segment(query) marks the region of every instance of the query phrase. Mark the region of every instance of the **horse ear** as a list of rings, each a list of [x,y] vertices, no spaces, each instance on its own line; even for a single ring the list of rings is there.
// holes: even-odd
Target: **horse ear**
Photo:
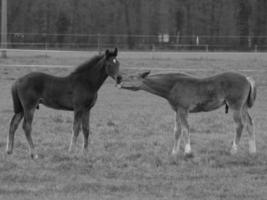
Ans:
[[[140,74],[140,76],[141,78],[145,78],[149,75],[151,71],[150,70],[148,71],[144,72]]]
[[[117,46],[114,50],[114,56],[117,57],[118,53],[118,51]]]

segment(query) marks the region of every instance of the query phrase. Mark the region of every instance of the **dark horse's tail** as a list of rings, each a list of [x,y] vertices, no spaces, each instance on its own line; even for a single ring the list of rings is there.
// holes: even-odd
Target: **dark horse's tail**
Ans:
[[[250,109],[254,104],[256,97],[256,87],[255,82],[252,78],[248,77],[247,78],[247,79],[250,84],[250,90],[247,100],[247,104]]]
[[[13,102],[13,106],[15,114],[16,113],[20,113],[24,110],[23,109],[20,99],[18,95],[16,84],[15,82],[12,86],[11,91]]]

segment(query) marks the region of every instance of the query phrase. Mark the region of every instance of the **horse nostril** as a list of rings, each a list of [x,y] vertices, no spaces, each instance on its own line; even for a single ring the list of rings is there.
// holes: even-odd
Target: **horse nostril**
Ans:
[[[116,80],[117,84],[120,84],[122,80],[122,77],[121,76],[117,76]]]

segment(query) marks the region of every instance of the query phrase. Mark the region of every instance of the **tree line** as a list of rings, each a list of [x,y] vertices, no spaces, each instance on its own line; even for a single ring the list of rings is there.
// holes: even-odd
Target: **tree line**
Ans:
[[[219,44],[222,48],[226,47],[243,49],[254,48],[255,45],[265,47],[267,40],[267,0],[147,0],[36,0],[8,0],[8,26],[9,40],[14,41],[19,41],[48,42],[59,45],[66,43],[80,44],[89,43],[121,44],[126,48],[132,49],[137,48],[150,48],[160,43],[173,44],[207,44],[211,47]],[[22,40],[16,33],[26,33]],[[90,35],[97,35],[101,37],[101,41],[97,41],[100,37],[91,37]],[[166,36],[166,41],[160,40],[160,36]]]

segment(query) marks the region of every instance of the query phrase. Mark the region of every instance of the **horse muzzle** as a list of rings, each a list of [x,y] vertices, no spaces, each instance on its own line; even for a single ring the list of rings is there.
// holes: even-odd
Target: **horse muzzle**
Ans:
[[[115,79],[116,83],[116,87],[121,88],[122,86],[122,77],[123,76],[119,75],[118,76],[117,75]]]
[[[120,75],[119,74],[116,78],[116,83],[119,84],[122,82],[122,76]]]

